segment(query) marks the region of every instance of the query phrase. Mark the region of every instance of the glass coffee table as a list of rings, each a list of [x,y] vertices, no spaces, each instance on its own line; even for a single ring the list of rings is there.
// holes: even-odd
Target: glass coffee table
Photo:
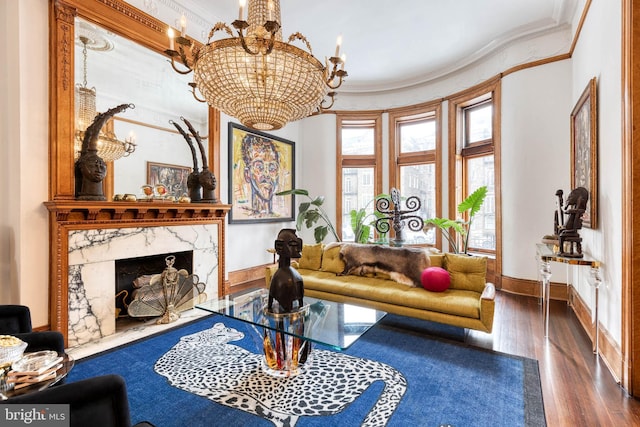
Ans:
[[[292,313],[281,314],[271,313],[267,308],[269,290],[261,288],[245,292],[231,294],[216,300],[212,300],[196,305],[196,308],[223,315],[250,324],[257,337],[261,340],[264,354],[263,371],[275,376],[294,376],[304,371],[304,365],[311,355],[312,343],[323,345],[339,351],[345,350],[387,314],[386,312],[354,305],[330,301],[304,296],[304,307]]]

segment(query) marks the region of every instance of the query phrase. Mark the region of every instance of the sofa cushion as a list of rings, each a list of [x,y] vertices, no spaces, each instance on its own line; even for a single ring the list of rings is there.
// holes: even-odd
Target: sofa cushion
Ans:
[[[320,270],[322,261],[322,257],[323,249],[324,245],[321,243],[311,245],[303,244],[302,255],[299,261],[299,268],[302,268],[316,270]]]
[[[436,254],[432,253],[429,253],[430,263],[431,267],[439,267],[443,268],[444,262],[444,254],[440,253]]]
[[[487,262],[486,257],[472,256],[447,253],[444,256],[444,268],[449,272],[451,279],[450,288],[473,291],[482,293],[485,287],[486,281],[486,272]]]
[[[425,269],[422,273],[421,277],[421,281],[424,289],[435,292],[442,292],[449,288],[450,284],[450,276],[448,272],[444,269],[440,267],[430,267]]]
[[[343,272],[345,268],[345,264],[342,259],[340,253],[341,245],[338,243],[330,243],[325,247],[323,252],[321,266],[320,270],[322,271],[334,273],[339,274]]]

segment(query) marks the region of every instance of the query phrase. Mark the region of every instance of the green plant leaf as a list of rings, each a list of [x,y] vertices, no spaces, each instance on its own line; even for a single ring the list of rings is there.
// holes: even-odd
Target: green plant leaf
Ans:
[[[314,229],[314,236],[317,244],[323,241],[326,237],[328,233],[328,227],[326,226],[319,226]]]
[[[299,214],[303,214],[309,209],[310,205],[310,203],[308,202],[301,202],[299,206]]]
[[[309,210],[305,212],[304,219],[305,224],[307,228],[311,228],[318,220],[321,216],[319,212],[316,210]]]
[[[356,237],[356,242],[361,243],[367,243],[369,239],[371,230],[371,227],[363,224],[360,229],[359,233]]]
[[[319,206],[320,206],[323,204],[324,200],[324,196],[319,196],[310,202],[314,205]]]
[[[295,195],[300,195],[309,196],[309,194],[307,190],[301,189],[290,189],[292,190],[288,190],[276,193],[276,195],[280,196]]]
[[[425,225],[432,225],[444,231],[448,231],[451,227],[455,231],[462,234],[466,234],[466,230],[462,222],[457,220],[452,220],[445,218],[431,218],[423,221]]]
[[[474,216],[481,208],[485,198],[488,190],[486,186],[482,186],[477,189],[464,200],[459,204],[457,209],[460,214],[470,209],[469,216],[470,218]]]

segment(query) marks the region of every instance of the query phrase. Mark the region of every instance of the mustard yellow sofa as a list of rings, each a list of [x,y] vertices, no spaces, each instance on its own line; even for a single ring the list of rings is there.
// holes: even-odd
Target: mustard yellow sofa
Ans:
[[[491,333],[493,322],[495,302],[495,286],[491,283],[486,282],[486,258],[446,253],[426,253],[432,266],[444,268],[450,273],[450,287],[442,292],[429,291],[419,284],[401,283],[392,279],[395,275],[380,271],[355,274],[345,274],[345,262],[340,250],[346,243],[333,243],[328,245],[303,245],[302,258],[291,264],[302,276],[306,296],[364,306],[392,313]],[[270,284],[273,273],[277,270],[278,266],[269,266],[266,272],[266,284]],[[378,255],[384,258],[384,250]]]

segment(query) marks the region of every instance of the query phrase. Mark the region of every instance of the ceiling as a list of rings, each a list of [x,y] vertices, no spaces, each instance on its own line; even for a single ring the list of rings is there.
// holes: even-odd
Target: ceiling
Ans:
[[[310,0],[281,0],[283,39],[295,32],[303,33],[311,44],[315,56],[321,59],[334,53],[337,35],[343,36],[342,50],[347,56],[348,78],[340,92],[373,92],[408,87],[438,78],[472,64],[483,57],[529,37],[568,29],[585,0]],[[187,18],[187,34],[204,42],[210,28],[218,21],[229,23],[238,18],[238,0],[129,0],[137,7],[176,27],[182,14]]]

